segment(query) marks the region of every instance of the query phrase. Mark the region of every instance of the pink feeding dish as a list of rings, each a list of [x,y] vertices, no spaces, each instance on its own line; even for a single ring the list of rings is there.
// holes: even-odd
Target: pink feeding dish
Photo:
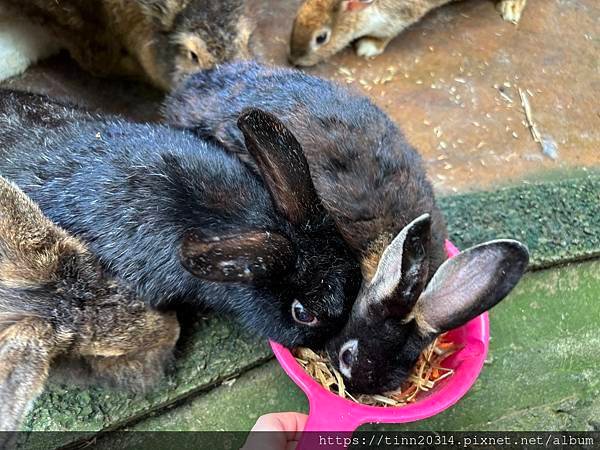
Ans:
[[[281,366],[290,378],[304,391],[309,401],[309,418],[304,432],[332,432],[344,434],[350,434],[360,426],[366,423],[406,423],[429,418],[449,408],[461,399],[473,385],[481,372],[487,355],[489,343],[489,323],[488,314],[484,313],[462,326],[448,333],[449,340],[463,347],[444,361],[444,367],[452,368],[455,372],[452,376],[440,381],[430,392],[422,392],[414,403],[400,407],[381,407],[361,405],[340,397],[326,390],[302,368],[288,349],[274,342],[270,342],[272,349]],[[455,256],[460,251],[450,242],[446,240],[446,251],[449,257]],[[306,438],[300,442],[299,449],[310,449]]]

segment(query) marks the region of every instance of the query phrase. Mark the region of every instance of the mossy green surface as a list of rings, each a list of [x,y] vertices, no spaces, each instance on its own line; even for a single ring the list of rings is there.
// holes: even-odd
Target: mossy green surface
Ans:
[[[287,376],[276,361],[272,360],[265,364],[244,374],[231,385],[222,385],[199,397],[178,407],[149,418],[129,428],[136,431],[247,431],[255,424],[258,413],[292,411],[308,411],[308,405],[305,397]]]
[[[600,317],[598,302],[600,287],[596,281],[595,293],[590,289],[567,295],[565,280],[561,278],[560,289],[543,279],[521,300],[515,300],[533,281],[526,283],[492,314],[492,363],[464,402],[465,406],[423,425],[463,429],[478,420],[477,427],[500,420],[508,426],[510,417],[516,417],[528,407],[545,409],[572,397],[569,393],[561,394],[555,379],[565,383],[587,376],[597,389],[598,379],[582,368],[587,356],[567,353],[561,357],[557,349],[575,345],[580,337],[600,344],[588,328],[591,317]],[[451,238],[461,249],[486,240],[507,237],[523,240],[531,250],[533,268],[540,268],[600,255],[600,176],[592,175],[583,178],[536,185],[524,185],[487,193],[464,194],[440,199],[440,204],[446,215]],[[181,348],[174,374],[145,395],[118,393],[99,388],[85,389],[53,385],[40,397],[26,424],[26,430],[80,430],[89,435],[104,429],[114,429],[136,421],[196,393],[210,390],[222,381],[247,371],[269,358],[270,353],[264,340],[252,337],[227,320],[212,317],[199,320]],[[236,423],[235,429],[247,429],[257,414],[275,410],[280,403],[261,402],[245,407],[243,395],[231,394],[227,424]],[[285,406],[305,407],[303,396],[288,384],[255,382],[266,398],[286,397],[293,401]],[[505,366],[518,366],[524,363],[522,379],[515,390],[515,379]],[[216,426],[217,415],[198,415],[197,421]],[[529,387],[548,402],[541,403],[528,396],[524,387]],[[587,404],[581,395],[579,409],[598,410],[598,405]],[[486,414],[486,405],[498,403],[492,415]],[[529,307],[539,292],[539,309]],[[548,297],[554,288],[563,298]],[[516,396],[516,401],[510,409],[510,396]],[[563,274],[565,268],[547,273]],[[563,320],[559,313],[568,314],[569,320]],[[581,385],[582,382],[568,385],[568,389]],[[528,333],[531,329],[540,330],[537,334]],[[534,274],[527,279],[536,280],[538,275]],[[211,392],[198,398],[218,394]],[[52,448],[46,441],[43,447]],[[532,404],[524,403],[529,397]]]
[[[527,244],[531,253],[531,268],[547,267],[554,264],[600,256],[600,175],[590,175],[585,177],[555,182],[506,188],[497,191],[458,195],[441,198],[439,203],[445,214],[451,239],[459,248],[465,248],[487,240],[502,238],[511,238],[519,240]]]

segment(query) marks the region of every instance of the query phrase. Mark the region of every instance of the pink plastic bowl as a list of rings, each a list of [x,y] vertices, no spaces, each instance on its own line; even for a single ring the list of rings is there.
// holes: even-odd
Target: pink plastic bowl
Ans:
[[[481,372],[488,351],[489,339],[489,322],[487,312],[460,327],[448,333],[452,342],[459,344],[463,347],[444,361],[444,366],[455,370],[454,375],[441,381],[432,391],[421,393],[417,402],[403,407],[379,407],[360,405],[340,397],[326,390],[317,382],[299,365],[290,351],[279,344],[271,342],[272,349],[281,366],[291,379],[302,389],[309,399],[309,418],[304,431],[317,431],[350,434],[361,425],[367,423],[406,423],[429,418],[449,408],[464,396],[474,383]],[[449,257],[455,256],[460,251],[450,242],[446,240],[446,251]],[[303,438],[298,448],[311,448]]]

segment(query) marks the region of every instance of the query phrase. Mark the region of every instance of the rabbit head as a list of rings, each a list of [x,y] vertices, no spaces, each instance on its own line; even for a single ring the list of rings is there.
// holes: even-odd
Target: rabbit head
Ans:
[[[332,56],[363,35],[364,24],[369,22],[370,9],[375,0],[306,0],[299,9],[296,16],[291,35],[289,60],[292,64],[300,66],[311,66]]]
[[[340,335],[328,344],[328,353],[334,365],[341,373],[350,391],[369,394],[393,391],[398,388],[409,374],[422,351],[440,334],[460,326],[491,308],[503,299],[519,281],[528,264],[528,252],[525,246],[514,240],[495,240],[473,247],[444,262],[425,287],[428,269],[424,248],[430,234],[430,218],[424,214],[405,227],[384,252],[374,278],[362,287],[348,323]]]
[[[243,12],[243,3],[239,0],[228,0],[224,2],[171,0],[139,0],[144,14],[154,26],[154,30],[147,44],[141,49],[140,62],[154,84],[168,90],[189,74],[212,67],[216,64],[232,59],[247,57],[248,43],[252,30],[252,25]]]
[[[419,20],[432,10],[440,6],[452,2],[450,0],[305,0],[299,9],[293,25],[290,46],[290,61],[295,65],[310,66],[328,58],[353,42],[358,56],[373,57],[382,53],[391,39]],[[505,20],[518,23],[527,0],[499,0],[497,4]]]
[[[340,330],[347,320],[351,306],[360,285],[360,269],[317,196],[301,146],[288,129],[274,115],[255,109],[248,109],[241,114],[238,125],[244,136],[247,148],[257,165],[278,214],[286,220],[284,230],[249,230],[216,236],[204,236],[193,230],[186,234],[180,252],[182,265],[196,277],[209,281],[252,284],[263,292],[270,293],[274,301],[268,308],[275,317],[270,325],[278,329],[265,333],[288,345],[308,342],[317,346]],[[250,319],[257,309],[255,304],[253,310],[241,311],[245,318]],[[264,316],[255,320],[257,329],[266,322]]]

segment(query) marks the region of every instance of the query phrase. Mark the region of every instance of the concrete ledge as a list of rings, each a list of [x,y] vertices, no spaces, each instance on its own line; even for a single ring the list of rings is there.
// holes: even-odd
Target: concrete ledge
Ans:
[[[440,203],[447,216],[451,237],[457,245],[463,248],[485,240],[507,237],[519,239],[527,243],[532,251],[532,268],[541,268],[600,255],[600,175],[591,175],[585,178],[508,188],[494,192],[458,195],[441,199]],[[98,388],[84,389],[52,385],[40,398],[26,425],[26,430],[81,430],[87,437],[101,430],[119,428],[176,403],[189,396],[209,390],[227,379],[243,373],[267,360],[271,356],[265,342],[241,332],[237,326],[222,318],[199,319],[183,343],[174,374],[146,395],[135,395],[113,392]],[[550,333],[542,333],[544,327],[534,327],[541,334],[528,334],[529,322],[541,317],[539,310],[533,312],[517,301],[514,312],[494,321],[494,342],[502,338],[507,346],[494,350],[509,366],[511,361],[527,362],[538,352],[556,344],[557,339],[572,339],[559,328]],[[486,384],[486,376],[496,376],[485,386],[485,398],[500,397],[515,383],[515,378],[503,371],[487,371],[478,386]],[[554,373],[551,365],[561,360],[557,359],[547,364],[538,361],[536,366],[541,372],[529,379],[536,382],[541,396]],[[585,323],[585,317],[600,317],[596,297],[586,300],[595,310],[583,303],[579,307],[582,314],[578,323]],[[240,409],[245,399],[232,396],[229,400],[239,402],[231,406],[231,416],[239,414],[247,418],[237,425],[244,429],[255,414],[243,415]],[[28,447],[52,448],[47,441],[35,443],[36,437],[31,435]],[[278,384],[259,384],[265,397],[273,398],[269,394]],[[455,408],[451,416],[457,418],[452,423],[456,430],[463,421]],[[258,408],[261,412],[274,411],[276,405],[271,403]],[[512,342],[525,337],[518,350],[511,350]],[[593,335],[578,335],[570,342],[574,345],[578,339],[593,339]],[[486,417],[483,406],[472,417],[479,418]],[[543,283],[530,292],[530,298],[538,288],[542,296],[545,289]],[[524,319],[518,328],[513,328],[515,317]],[[296,394],[279,391],[281,395],[292,396]],[[544,310],[544,314],[554,314],[552,309]],[[572,308],[570,304],[561,304],[561,308]]]
[[[513,238],[526,242],[531,252],[531,269],[537,269],[547,267],[557,264],[592,258],[600,255],[600,174],[594,174],[583,178],[570,179],[549,183],[524,185],[502,189],[497,191],[457,195],[443,198],[439,202],[446,216],[451,238],[460,248],[465,248],[487,240],[502,238]]]

